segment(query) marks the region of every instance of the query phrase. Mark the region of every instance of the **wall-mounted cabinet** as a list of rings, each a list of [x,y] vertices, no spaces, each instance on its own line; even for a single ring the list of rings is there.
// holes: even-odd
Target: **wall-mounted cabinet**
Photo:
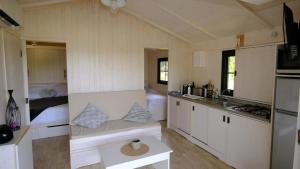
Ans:
[[[250,48],[241,49],[236,51],[236,71],[237,73],[235,77],[234,92],[235,97],[245,98],[253,100],[257,100],[262,102],[271,103],[272,101],[275,68],[276,56],[275,51],[276,53],[275,45],[271,45],[265,46],[260,47]]]
[[[206,65],[205,52],[201,51],[196,51],[195,53],[194,51],[193,60],[193,66],[196,67],[205,67]]]

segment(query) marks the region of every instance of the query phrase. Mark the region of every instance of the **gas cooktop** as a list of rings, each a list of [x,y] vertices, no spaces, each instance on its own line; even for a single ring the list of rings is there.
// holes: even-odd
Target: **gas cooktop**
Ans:
[[[266,119],[270,119],[271,111],[271,110],[272,109],[261,106],[256,105],[244,104],[245,105],[234,106],[233,105],[230,109],[234,111],[241,112],[245,112],[249,114],[261,117]]]

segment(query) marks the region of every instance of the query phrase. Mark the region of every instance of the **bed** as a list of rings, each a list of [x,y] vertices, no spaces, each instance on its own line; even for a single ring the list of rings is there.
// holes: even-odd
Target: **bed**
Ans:
[[[157,121],[165,120],[166,119],[167,105],[167,97],[161,94],[154,90],[150,89],[146,89],[146,90],[147,103],[148,111],[152,113],[152,118]]]
[[[29,86],[29,94],[30,102],[29,100],[30,110],[30,118],[31,122],[32,138],[37,139],[65,135],[69,134],[69,112],[68,103],[67,88],[66,84],[35,84]]]

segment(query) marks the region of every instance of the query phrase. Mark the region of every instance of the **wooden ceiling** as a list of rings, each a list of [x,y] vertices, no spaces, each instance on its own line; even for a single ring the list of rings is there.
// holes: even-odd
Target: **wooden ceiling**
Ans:
[[[181,39],[191,43],[198,43],[203,41],[215,39],[228,36],[236,35],[242,33],[249,32],[266,28],[271,29],[282,24],[282,3],[285,2],[293,9],[295,18],[299,21],[300,19],[300,0],[274,0],[258,5],[252,4],[245,2],[250,0],[241,1],[239,0],[128,0],[127,5],[122,10],[139,18],[174,35]],[[51,3],[56,3],[70,1],[72,0],[19,0],[20,4],[25,7],[37,5],[45,5]],[[92,0],[96,2],[100,0]]]

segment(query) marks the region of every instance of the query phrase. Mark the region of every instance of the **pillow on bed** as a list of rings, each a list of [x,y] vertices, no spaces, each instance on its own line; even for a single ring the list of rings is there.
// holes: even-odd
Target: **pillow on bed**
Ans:
[[[88,128],[96,128],[100,127],[102,123],[103,123],[109,119],[109,116],[103,112],[99,111],[96,107],[89,103],[84,109],[76,118],[72,120],[73,123],[80,126]]]
[[[54,89],[45,89],[41,90],[39,94],[41,98],[54,97],[58,94],[57,93]]]
[[[124,120],[135,122],[143,123],[151,119],[152,118],[152,114],[151,113],[147,111],[137,103],[133,103],[135,104],[131,107],[131,109],[125,117],[123,117],[123,121]]]

